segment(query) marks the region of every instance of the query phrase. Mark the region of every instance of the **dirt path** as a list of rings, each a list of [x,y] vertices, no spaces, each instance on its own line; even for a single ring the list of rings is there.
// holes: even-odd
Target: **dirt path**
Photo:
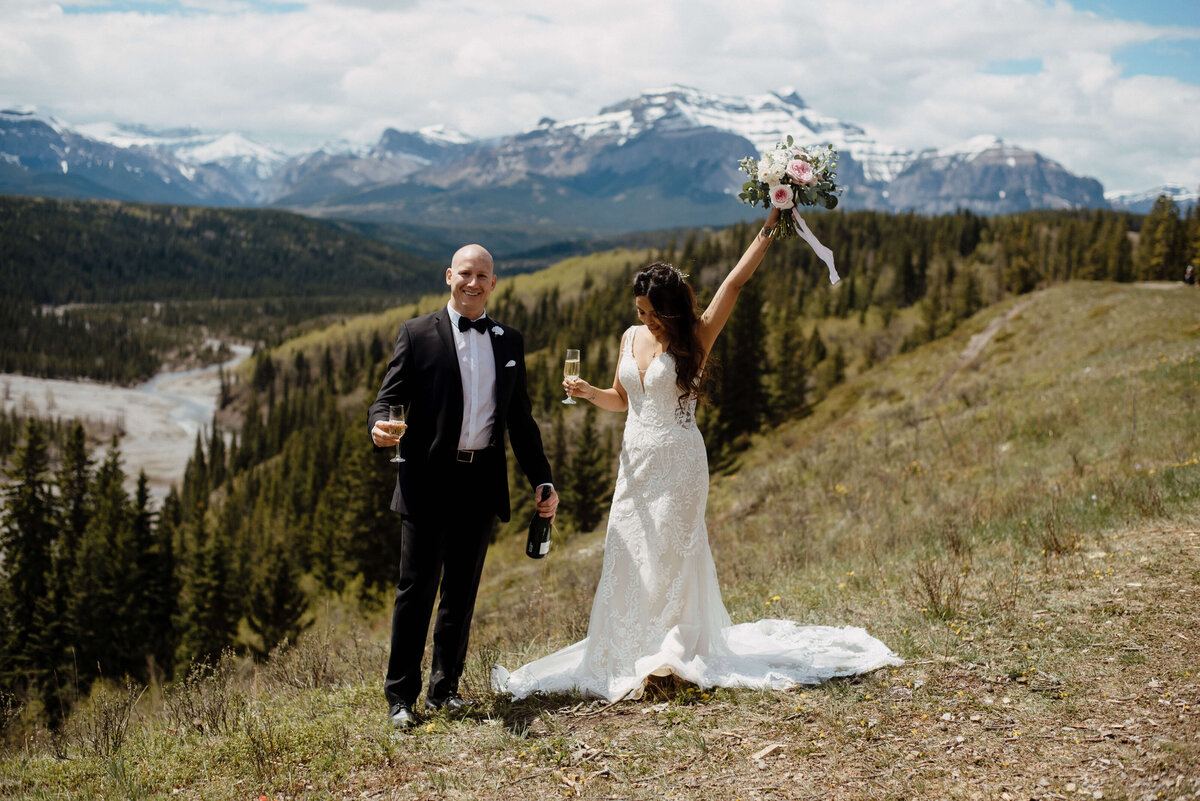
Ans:
[[[991,320],[984,330],[972,336],[956,362],[934,385],[926,394],[925,399],[927,400],[939,392],[957,375],[977,359],[984,349],[1006,324],[1012,321],[1030,305],[1036,297],[1036,293],[1025,298],[1016,304],[1006,313]]]

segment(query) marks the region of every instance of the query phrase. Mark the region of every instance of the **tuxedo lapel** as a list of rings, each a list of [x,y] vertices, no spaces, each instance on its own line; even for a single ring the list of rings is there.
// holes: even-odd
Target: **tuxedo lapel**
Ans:
[[[435,314],[434,319],[435,328],[443,345],[443,350],[444,358],[457,369],[457,355],[451,328],[450,315],[444,308],[443,310]]]
[[[449,313],[444,308],[433,315],[433,324],[441,347],[436,357],[436,373],[442,377],[432,389],[437,393],[432,399],[438,408],[437,414],[438,424],[434,450],[440,452],[454,451],[459,439],[464,407],[464,402],[457,351],[452,333]]]

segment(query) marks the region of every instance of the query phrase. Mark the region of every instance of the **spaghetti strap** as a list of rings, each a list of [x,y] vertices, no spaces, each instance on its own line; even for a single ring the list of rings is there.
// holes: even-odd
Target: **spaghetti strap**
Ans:
[[[632,356],[633,354],[633,344],[634,334],[636,326],[630,326],[623,335],[621,351],[622,354]]]

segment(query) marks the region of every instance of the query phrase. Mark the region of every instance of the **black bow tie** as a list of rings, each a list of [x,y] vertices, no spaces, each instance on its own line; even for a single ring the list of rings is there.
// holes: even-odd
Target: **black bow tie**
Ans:
[[[464,316],[460,316],[458,320],[458,328],[461,332],[465,332],[472,328],[481,333],[486,334],[490,323],[487,317],[485,316],[473,321],[469,320]]]

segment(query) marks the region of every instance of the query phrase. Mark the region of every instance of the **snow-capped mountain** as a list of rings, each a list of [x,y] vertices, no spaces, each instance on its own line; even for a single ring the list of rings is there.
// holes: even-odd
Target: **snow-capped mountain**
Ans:
[[[606,136],[627,140],[653,130],[665,131],[710,128],[737,135],[749,141],[757,153],[769,149],[790,135],[801,146],[823,146],[830,144],[859,163],[867,180],[885,182],[895,177],[913,159],[910,151],[877,143],[859,126],[811,110],[794,89],[741,98],[702,92],[689,87],[675,85],[649,91],[639,97],[601,109],[599,115],[552,124],[554,129],[572,132],[581,139]]]
[[[223,171],[187,163],[171,154],[140,146],[120,146],[87,135],[33,109],[0,110],[0,190],[29,194],[213,205],[244,203],[242,180]]]
[[[234,191],[247,202],[256,204],[270,201],[269,189],[272,176],[292,157],[288,153],[252,140],[236,132],[219,133],[205,132],[192,128],[159,130],[143,126],[126,126],[109,123],[97,123],[80,126],[76,129],[81,134],[123,149],[138,149],[155,152],[185,165],[184,172],[194,179],[198,169],[203,168],[222,174],[241,191]]]
[[[1074,175],[1057,163],[1035,152],[1012,146],[995,136],[980,135],[958,145],[923,151],[916,156],[908,167],[889,183],[885,195],[890,206],[897,209],[918,208],[929,213],[951,213],[963,207],[984,214],[1012,213],[1041,208],[1051,209],[1094,208],[1107,206],[1101,184],[1094,179]]]
[[[732,199],[746,178],[737,168],[738,160],[770,148],[790,135],[803,146],[833,145],[840,153],[838,179],[843,188],[841,207],[943,213],[965,208],[981,213],[1005,213],[1034,208],[1107,207],[1099,182],[1074,175],[1042,155],[985,135],[949,148],[913,151],[875,141],[862,127],[813,110],[793,89],[738,98],[676,85],[650,91],[598,110],[597,114],[560,121],[545,118],[523,132],[481,141],[441,125],[414,131],[385,130],[374,145],[330,143],[306,152],[289,152],[236,133],[99,124],[76,127],[26,109],[0,113],[0,192],[218,205],[270,205],[325,216],[380,222],[456,225],[467,213],[476,224],[517,227],[566,227],[606,231],[730,222],[758,214]]]
[[[1124,210],[1135,213],[1148,213],[1160,196],[1164,195],[1170,198],[1184,211],[1200,204],[1200,190],[1190,190],[1180,185],[1168,184],[1137,192],[1115,191],[1105,193],[1105,197],[1114,209]]]
[[[316,204],[356,189],[399,182],[424,169],[444,164],[467,157],[482,146],[479,142],[447,126],[434,126],[414,132],[404,132],[386,128],[377,144],[368,148],[344,145],[325,146],[313,152],[295,157],[282,166],[274,175],[269,192],[271,201],[290,206]]]

